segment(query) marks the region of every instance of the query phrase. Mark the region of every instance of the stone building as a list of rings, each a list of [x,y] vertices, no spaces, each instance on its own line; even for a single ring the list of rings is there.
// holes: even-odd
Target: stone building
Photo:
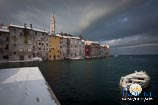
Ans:
[[[68,45],[67,47],[69,38],[68,37],[63,35],[64,34],[59,34],[59,33],[55,35],[51,35],[49,39],[49,49],[50,47],[49,52],[49,60],[63,60],[67,58],[68,54]]]
[[[47,32],[37,29],[33,28],[31,24],[29,28],[26,24],[23,26],[13,25],[9,25],[10,36],[9,50],[10,57],[9,55],[9,60],[13,61],[18,60],[31,60],[36,57],[39,57],[43,59],[43,60],[47,60],[48,58],[48,52],[49,48],[48,43],[48,37],[49,37]]]
[[[68,46],[69,36],[68,36],[64,33],[59,33],[55,36],[58,36],[60,39],[60,43],[59,47],[60,49],[59,48],[60,52],[60,56],[62,60],[67,58],[68,56]]]
[[[61,54],[60,49],[60,37],[59,36],[51,35],[49,38],[49,46],[48,59],[51,60],[60,60],[61,59],[61,55],[60,52]]]
[[[5,62],[9,60],[9,31],[7,27],[1,26],[0,27],[0,62],[4,62],[3,61]]]
[[[105,56],[108,57],[109,56],[109,52],[110,48],[108,44],[105,44],[104,49],[105,47]]]
[[[53,40],[51,40],[50,45],[52,42],[52,45],[49,47],[51,48],[51,46],[53,46],[55,46],[52,48],[57,48],[55,49],[59,51],[59,54],[55,53],[58,51],[54,51],[55,56],[56,55],[61,56],[57,58],[61,60],[66,59],[74,59],[72,58],[80,59],[84,58],[85,54],[85,53],[84,49],[85,50],[84,46],[85,48],[84,40],[83,40],[78,37],[73,37],[72,35],[65,33],[59,33],[55,35],[54,38],[56,37],[56,41],[55,39]],[[51,53],[53,53],[52,51],[48,51]],[[53,42],[55,44],[53,45]]]
[[[86,57],[89,58],[93,58],[100,57],[100,44],[96,42],[90,41],[86,41],[85,46],[86,46],[85,49],[86,47],[85,52],[86,50],[85,54],[86,52]]]
[[[91,41],[85,41],[85,58],[91,58],[91,54],[90,56],[91,52]]]
[[[85,55],[85,47],[84,40],[83,40],[78,37],[69,37],[68,43],[67,47],[68,45],[68,58],[71,59],[83,59]]]
[[[96,42],[92,42],[91,45],[91,57],[95,58],[100,56],[99,52],[100,48],[100,44]]]
[[[48,56],[49,46],[49,41],[48,40],[50,36],[47,34],[49,33],[43,30],[35,29],[34,29],[33,33],[34,32],[33,34],[34,38],[33,36],[34,40],[34,41],[33,45],[34,43],[33,49],[34,51],[33,56],[35,57],[39,57],[43,59],[44,60],[48,60]]]
[[[62,36],[60,41],[60,45],[61,57],[62,59],[66,59],[68,56],[69,55],[68,50],[68,45],[69,37],[65,36]]]
[[[97,42],[89,41],[85,41],[85,57],[88,58],[92,58],[105,57],[105,46],[103,45],[101,45]]]
[[[104,45],[100,45],[100,48],[99,53],[100,57],[105,57],[105,46]]]
[[[79,55],[81,58],[85,58],[85,41],[81,39],[79,41]]]
[[[9,49],[9,59],[10,61],[21,60],[31,60],[33,57],[33,41],[34,43],[33,36],[33,30],[28,29],[26,25],[24,26],[13,25],[9,25],[10,36]]]

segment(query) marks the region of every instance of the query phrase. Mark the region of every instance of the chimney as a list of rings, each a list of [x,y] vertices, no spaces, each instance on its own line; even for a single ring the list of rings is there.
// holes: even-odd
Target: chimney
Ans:
[[[31,30],[33,27],[31,23],[30,26]]]
[[[25,22],[24,24],[24,28],[27,28],[27,24]]]

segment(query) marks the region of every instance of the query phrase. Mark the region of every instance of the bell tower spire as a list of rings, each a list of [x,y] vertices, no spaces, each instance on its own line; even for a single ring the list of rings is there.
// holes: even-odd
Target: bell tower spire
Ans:
[[[55,34],[55,18],[53,13],[50,17],[50,34],[53,35]]]

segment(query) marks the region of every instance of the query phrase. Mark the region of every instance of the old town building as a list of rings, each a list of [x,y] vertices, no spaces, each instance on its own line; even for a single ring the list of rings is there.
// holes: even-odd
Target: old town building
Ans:
[[[91,41],[85,41],[85,58],[90,58],[91,57],[90,53],[91,55]]]
[[[100,44],[96,42],[90,41],[85,41],[85,54],[86,58],[95,58],[100,56]]]
[[[100,45],[99,43],[91,41],[85,41],[85,58],[95,58],[108,56],[109,52],[109,46],[107,45]]]
[[[48,60],[48,54],[49,48],[49,44],[48,40],[50,36],[47,34],[49,33],[43,30],[35,29],[34,32],[33,37],[34,35],[34,46],[33,47],[34,51],[33,56],[35,57],[39,57],[43,59],[44,60]]]
[[[48,52],[49,48],[48,43],[48,33],[42,30],[36,29],[31,26],[33,25],[27,26],[26,24],[23,26],[13,25],[9,25],[10,39],[9,48],[9,59],[10,61],[19,60],[33,60],[33,58],[38,57],[42,58],[43,60],[47,60],[48,58]]]
[[[91,45],[91,57],[94,57],[95,58],[100,56],[99,52],[100,48],[100,44],[96,42],[92,42]]]
[[[110,49],[108,48],[110,48],[108,44],[105,44],[104,49],[105,47],[105,56],[108,57],[110,52],[109,53]]]
[[[59,33],[55,36],[58,36],[60,39],[60,55],[61,59],[67,59],[68,55],[68,46],[69,36],[67,34],[63,33]]]
[[[24,26],[10,25],[9,27],[10,35],[9,50],[9,59],[10,61],[21,60],[29,60],[33,58],[33,32],[32,30],[28,29],[26,25]]]
[[[100,57],[105,57],[105,46],[104,45],[100,45],[99,53]]]
[[[84,40],[83,40],[78,37],[73,37],[72,35],[65,33],[59,33],[55,35],[53,35],[51,36],[49,42],[50,44],[49,59],[54,60],[72,59],[83,59],[85,54],[85,47]]]
[[[9,60],[9,32],[8,28],[4,26],[0,26],[0,62],[7,61]]]
[[[71,59],[83,59],[85,54],[85,47],[84,40],[83,40],[78,37],[70,37],[68,41],[68,58]]]
[[[61,54],[60,49],[60,37],[59,36],[51,35],[49,38],[49,46],[48,59],[51,60],[60,60],[61,59],[60,52]]]

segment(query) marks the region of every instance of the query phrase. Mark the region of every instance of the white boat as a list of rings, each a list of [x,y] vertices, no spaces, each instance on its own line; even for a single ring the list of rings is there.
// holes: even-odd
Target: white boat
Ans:
[[[147,88],[148,87],[150,82],[150,78],[147,74],[146,72],[142,71],[139,72],[135,71],[135,73],[130,74],[123,77],[121,77],[120,82],[120,86],[123,88],[125,88],[123,89],[127,91],[127,88],[128,90],[131,84],[136,84],[134,83],[138,84],[143,88]]]

